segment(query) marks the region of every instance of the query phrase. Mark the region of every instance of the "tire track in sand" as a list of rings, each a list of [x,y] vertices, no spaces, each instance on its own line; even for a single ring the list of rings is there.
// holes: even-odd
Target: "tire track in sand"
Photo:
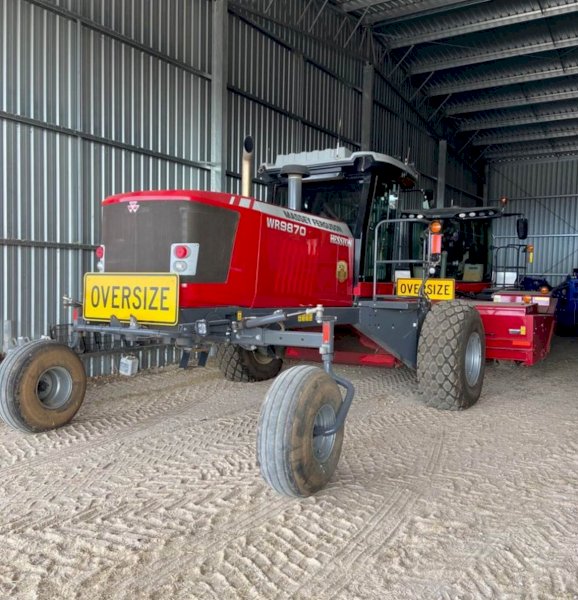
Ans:
[[[320,590],[316,590],[316,596],[323,597],[335,597],[356,577],[356,573],[372,558],[372,553],[380,552],[395,536],[408,517],[412,507],[423,495],[412,490],[406,489],[393,492],[385,506],[377,510],[374,514],[348,542],[346,547],[336,554],[331,571],[323,578],[328,584]],[[429,478],[439,471],[444,441],[443,433],[436,440],[427,458],[420,478]],[[378,528],[389,516],[393,520],[385,528]],[[303,591],[305,585],[298,587],[297,592]]]

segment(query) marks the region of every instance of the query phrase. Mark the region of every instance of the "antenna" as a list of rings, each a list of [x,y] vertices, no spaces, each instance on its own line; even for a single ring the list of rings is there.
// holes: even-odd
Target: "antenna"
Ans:
[[[339,109],[338,107],[339,112],[338,129],[337,143],[337,147],[338,149],[341,143],[342,127],[342,123],[344,107],[344,98],[342,94],[339,94]]]

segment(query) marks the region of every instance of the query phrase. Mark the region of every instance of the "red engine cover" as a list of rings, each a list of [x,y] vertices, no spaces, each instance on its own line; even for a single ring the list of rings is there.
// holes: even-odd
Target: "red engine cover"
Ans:
[[[353,238],[346,224],[298,211],[294,211],[248,198],[221,193],[177,190],[124,194],[106,199],[103,204],[119,202],[174,201],[186,201],[207,204],[238,212],[239,218],[227,279],[224,283],[199,283],[192,281],[181,283],[179,305],[183,308],[212,306],[271,307],[278,308],[322,304],[328,306],[348,306],[352,304]],[[175,238],[174,243],[183,241]],[[204,251],[200,246],[199,255]]]

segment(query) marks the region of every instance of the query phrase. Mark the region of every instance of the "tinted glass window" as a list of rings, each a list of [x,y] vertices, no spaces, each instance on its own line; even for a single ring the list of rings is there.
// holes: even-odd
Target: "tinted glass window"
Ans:
[[[338,180],[302,182],[302,210],[309,213],[327,218],[344,222],[350,227],[351,231],[355,234],[363,192],[364,184],[367,179],[358,177]],[[287,206],[287,185],[278,185],[274,187],[272,202],[277,205]]]

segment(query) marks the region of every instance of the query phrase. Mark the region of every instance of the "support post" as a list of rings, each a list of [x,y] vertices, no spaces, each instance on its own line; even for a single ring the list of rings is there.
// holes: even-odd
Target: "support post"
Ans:
[[[14,331],[14,324],[12,320],[7,320],[3,322],[2,338],[0,340],[0,353],[5,353],[13,347]]]
[[[445,206],[446,169],[447,163],[447,140],[439,140],[438,163],[437,191],[436,196],[436,207],[441,208]]]
[[[305,145],[305,126],[304,122],[305,114],[305,59],[303,53],[295,51],[295,76],[293,84],[297,96],[296,113],[299,118],[299,124],[296,137],[292,152],[300,152],[306,150]],[[271,157],[271,162],[274,162],[274,157]]]
[[[228,115],[227,88],[228,58],[228,0],[214,0],[213,5],[212,46],[211,77],[211,160],[212,164],[211,175],[211,191],[225,191],[227,187],[226,177],[227,163],[227,133]]]
[[[361,140],[361,150],[374,150],[373,146],[373,122],[374,100],[374,91],[375,71],[372,64],[365,64],[363,71],[362,111]]]
[[[488,196],[489,192],[490,170],[490,166],[488,162],[484,166],[484,174],[483,191],[482,195],[483,197],[483,201],[482,205],[485,206],[492,205]]]

